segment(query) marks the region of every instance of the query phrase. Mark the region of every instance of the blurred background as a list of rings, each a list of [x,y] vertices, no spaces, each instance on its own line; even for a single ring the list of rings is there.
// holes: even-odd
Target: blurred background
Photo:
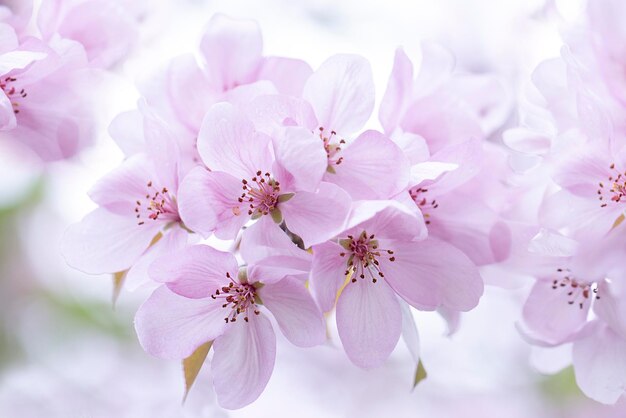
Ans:
[[[301,350],[279,340],[275,372],[262,398],[240,411],[223,411],[215,404],[209,368],[204,368],[184,405],[181,364],[152,358],[140,349],[133,330],[133,314],[147,294],[124,292],[113,307],[111,276],[88,276],[66,267],[57,245],[66,226],[81,219],[93,206],[85,193],[96,179],[120,163],[122,156],[105,130],[114,114],[134,108],[138,95],[133,82],[172,57],[196,49],[205,24],[214,12],[256,19],[263,29],[265,54],[298,57],[317,67],[326,57],[339,52],[358,53],[371,60],[380,101],[390,72],[395,48],[402,45],[409,53],[417,49],[421,40],[437,40],[456,54],[458,69],[499,74],[515,97],[522,91],[533,69],[541,60],[558,55],[561,42],[559,31],[564,23],[575,21],[582,9],[581,1],[531,0],[367,0],[282,0],[244,1],[159,0],[144,2],[145,14],[138,27],[140,41],[126,60],[106,76],[107,89],[101,98],[100,136],[96,144],[72,160],[42,166],[27,150],[0,142],[0,418],[62,417],[67,418],[285,417],[475,417],[626,417],[626,402],[608,408],[585,399],[577,388],[570,367],[552,376],[539,375],[532,364],[548,361],[557,370],[566,357],[557,351],[533,353],[514,328],[527,287],[516,289],[488,288],[479,307],[462,318],[461,330],[449,338],[445,323],[438,315],[417,313],[423,361],[429,376],[412,391],[415,365],[402,341],[384,367],[366,372],[350,364],[336,338],[316,349]],[[511,112],[510,124],[515,123],[515,109]]]

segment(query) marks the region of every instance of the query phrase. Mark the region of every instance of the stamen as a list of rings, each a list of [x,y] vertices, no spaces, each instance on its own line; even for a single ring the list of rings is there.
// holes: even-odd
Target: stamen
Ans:
[[[328,171],[334,172],[334,167],[338,166],[344,161],[344,157],[340,156],[342,146],[347,142],[343,139],[337,140],[337,134],[334,130],[330,132],[330,135],[325,135],[324,128],[320,126],[319,131],[319,136],[323,143],[324,148],[327,156],[328,166]]]
[[[580,310],[593,299],[599,300],[598,289],[598,283],[585,281],[572,277],[569,269],[564,269],[560,268],[556,271],[561,274],[566,273],[561,279],[554,279],[551,286],[553,290],[562,289],[567,297],[567,305],[578,306]]]
[[[277,207],[280,191],[280,183],[274,180],[269,172],[264,173],[259,169],[255,176],[248,180],[242,178],[242,195],[236,199],[240,203],[246,202],[248,206],[247,214],[254,218],[270,214],[271,211]],[[238,216],[241,213],[239,208],[233,208],[233,213]]]
[[[237,317],[241,314],[245,322],[249,322],[250,310],[256,315],[260,314],[256,304],[256,289],[253,284],[236,282],[228,272],[225,276],[231,281],[228,285],[217,289],[211,297],[214,300],[219,300],[224,302],[221,307],[229,310],[224,318],[225,323],[236,322]]]
[[[154,221],[159,220],[171,222],[175,222],[180,221],[176,202],[174,197],[170,195],[169,191],[165,186],[159,189],[154,185],[152,181],[148,181],[146,185],[148,192],[145,196],[146,205],[142,205],[141,200],[137,200],[134,210],[137,219],[147,218]],[[143,225],[145,221],[138,221],[138,225]]]
[[[626,172],[621,172],[616,169],[615,163],[612,163],[609,167],[611,172],[608,178],[609,185],[605,185],[603,182],[599,182],[597,192],[598,198],[601,203],[600,207],[607,207],[610,202],[620,203],[621,202],[626,202]]]
[[[339,240],[341,244],[348,252],[341,252],[339,256],[344,257],[348,255],[346,275],[352,274],[351,282],[355,283],[359,277],[361,279],[369,278],[373,283],[377,283],[378,278],[385,278],[384,272],[381,269],[379,260],[386,257],[391,262],[395,262],[395,256],[387,257],[394,254],[393,250],[385,249],[379,249],[377,241],[374,234],[369,235],[364,231],[356,238],[349,234],[346,239]]]
[[[429,225],[431,222],[431,215],[430,211],[439,208],[439,203],[434,199],[429,199],[426,195],[429,189],[422,187],[417,187],[409,191],[410,196],[422,212],[426,225]]]
[[[19,101],[27,97],[27,94],[24,88],[22,88],[18,91],[16,87],[12,84],[18,80],[14,77],[8,76],[0,80],[0,88],[9,99],[13,108],[14,114],[19,114]]]

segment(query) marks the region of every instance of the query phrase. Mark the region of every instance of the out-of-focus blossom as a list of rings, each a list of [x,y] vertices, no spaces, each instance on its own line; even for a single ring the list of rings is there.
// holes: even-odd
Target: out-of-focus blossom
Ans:
[[[48,40],[58,37],[69,39],[79,42],[84,48],[90,64],[97,67],[108,68],[117,63],[126,56],[137,41],[138,36],[137,25],[138,16],[133,15],[134,11],[130,0],[44,0],[39,7],[37,15],[37,23],[43,39]]]
[[[174,59],[164,68],[139,86],[148,103],[152,107],[165,119],[173,123],[177,122],[179,128],[184,136],[181,140],[193,144],[198,133],[205,114],[211,105],[224,100],[242,103],[260,94],[277,92],[290,95],[300,95],[305,81],[311,73],[310,65],[301,60],[279,57],[267,57],[262,55],[263,44],[261,32],[257,23],[250,20],[233,19],[217,13],[209,22],[200,44],[200,62],[191,54],[180,56]]]
[[[18,44],[14,33],[7,25],[2,25],[4,61],[0,70],[3,74],[0,82],[2,109],[2,139],[18,142],[27,146],[36,152],[43,161],[64,159],[74,155],[91,141],[94,122],[91,106],[91,94],[88,88],[91,78],[82,47],[74,42],[60,40],[50,45],[34,38],[29,38]]]

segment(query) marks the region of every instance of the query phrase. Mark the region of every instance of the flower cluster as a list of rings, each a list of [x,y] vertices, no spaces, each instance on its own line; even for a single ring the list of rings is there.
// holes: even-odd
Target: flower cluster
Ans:
[[[423,311],[438,311],[454,325],[460,313],[476,307],[484,287],[477,267],[501,261],[508,256],[510,233],[498,215],[498,203],[479,187],[480,178],[491,175],[482,162],[502,150],[484,140],[499,126],[508,106],[499,83],[491,77],[455,74],[453,56],[436,45],[424,44],[421,69],[415,75],[413,65],[403,50],[397,50],[393,71],[379,111],[383,131],[363,130],[374,109],[375,94],[370,63],[358,55],[335,55],[314,70],[301,60],[263,55],[261,32],[255,23],[216,15],[210,22],[200,44],[200,61],[189,55],[176,58],[140,86],[143,96],[137,109],[118,116],[109,131],[127,155],[123,163],[94,186],[89,195],[99,207],[68,230],[62,246],[70,265],[89,273],[112,273],[130,289],[151,284],[158,287],[137,312],[135,323],[141,345],[154,356],[184,360],[206,343],[212,343],[211,367],[218,400],[225,408],[239,408],[257,399],[270,378],[276,354],[275,327],[293,344],[307,348],[326,341],[324,313],[336,309],[337,329],[346,354],[353,363],[364,368],[378,367],[388,358],[403,332],[417,337],[408,305]],[[210,245],[220,240],[231,242],[231,251],[223,252]],[[406,338],[417,357],[416,339]]]
[[[28,147],[43,161],[54,161],[71,157],[92,141],[94,134],[96,88],[100,80],[97,70],[110,67],[127,54],[135,39],[135,22],[122,8],[122,1],[88,0],[65,1],[57,0],[44,0],[35,6],[31,0],[21,0],[12,6],[0,5],[0,140]]]
[[[535,277],[536,281],[526,301],[518,328],[527,341],[545,351],[549,347],[563,346],[558,356],[571,352],[569,360],[547,354],[539,369],[551,370],[573,363],[577,383],[586,395],[600,402],[614,404],[626,388],[626,291],[625,272],[626,236],[623,229],[626,191],[626,102],[625,98],[626,38],[622,23],[626,8],[622,2],[610,0],[588,2],[585,26],[573,28],[568,35],[560,57],[541,63],[533,74],[534,93],[521,110],[522,125],[504,133],[504,140],[515,152],[516,163],[525,166],[526,176],[532,179],[527,193],[541,194],[535,206],[537,235],[528,235],[527,250],[519,253],[511,265],[515,270]]]
[[[572,35],[560,58],[542,63],[534,73],[535,94],[521,108],[519,126],[504,131],[512,106],[508,91],[496,77],[458,72],[452,55],[436,44],[422,43],[418,68],[401,48],[396,51],[392,71],[378,110],[379,130],[369,128],[376,101],[369,61],[357,55],[334,55],[314,69],[302,60],[263,55],[262,37],[257,23],[214,15],[200,42],[199,54],[178,56],[138,85],[142,96],[136,109],[118,115],[108,130],[126,156],[121,165],[98,181],[88,194],[98,207],[66,232],[62,245],[67,263],[89,274],[114,274],[116,289],[155,288],[136,313],[135,328],[142,347],[153,356],[186,361],[201,350],[213,352],[210,359],[214,387],[221,407],[241,408],[259,397],[271,377],[276,355],[276,329],[295,346],[311,347],[327,341],[326,321],[333,317],[348,360],[365,369],[383,365],[402,335],[417,363],[420,345],[411,310],[437,311],[455,331],[461,314],[476,307],[483,292],[483,281],[504,286],[510,277],[533,277],[533,284],[518,325],[522,337],[538,347],[571,345],[578,384],[588,396],[605,403],[615,403],[626,387],[626,310],[624,209],[626,202],[626,53],[626,34],[621,25],[626,9],[618,0],[590,1],[587,26]],[[19,66],[3,75],[2,88],[8,101],[2,126],[16,130],[35,85],[19,83],[49,58],[28,40],[9,45],[6,61]],[[116,60],[117,48],[90,59],[103,66]],[[60,33],[74,33],[59,16],[46,21]],[[79,115],[65,109],[61,115]]]

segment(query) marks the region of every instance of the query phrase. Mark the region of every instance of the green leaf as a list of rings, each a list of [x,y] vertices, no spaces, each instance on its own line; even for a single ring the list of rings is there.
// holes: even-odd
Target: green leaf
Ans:
[[[280,210],[276,208],[275,208],[270,211],[270,214],[273,220],[276,224],[280,224],[281,223],[283,219],[282,214]]]
[[[185,381],[185,392],[183,402],[185,401],[191,388],[195,381],[212,345],[213,341],[210,341],[200,346],[188,357],[183,360],[183,369]]]
[[[283,203],[291,199],[295,194],[293,193],[288,193],[280,195],[279,195],[278,199],[278,203]]]
[[[112,302],[114,308],[118,299],[126,277],[128,270],[124,270],[126,271],[117,272],[113,274],[113,283]]]
[[[427,378],[427,373],[425,369],[421,360],[421,358],[418,363],[416,371],[414,377],[413,388],[414,388],[423,380]]]
[[[124,284],[127,274],[129,270],[125,270],[123,271],[117,272],[113,274],[113,283],[112,302],[114,309]],[[150,243],[148,247],[151,247],[157,243],[163,236],[162,232],[158,232],[153,238]]]

